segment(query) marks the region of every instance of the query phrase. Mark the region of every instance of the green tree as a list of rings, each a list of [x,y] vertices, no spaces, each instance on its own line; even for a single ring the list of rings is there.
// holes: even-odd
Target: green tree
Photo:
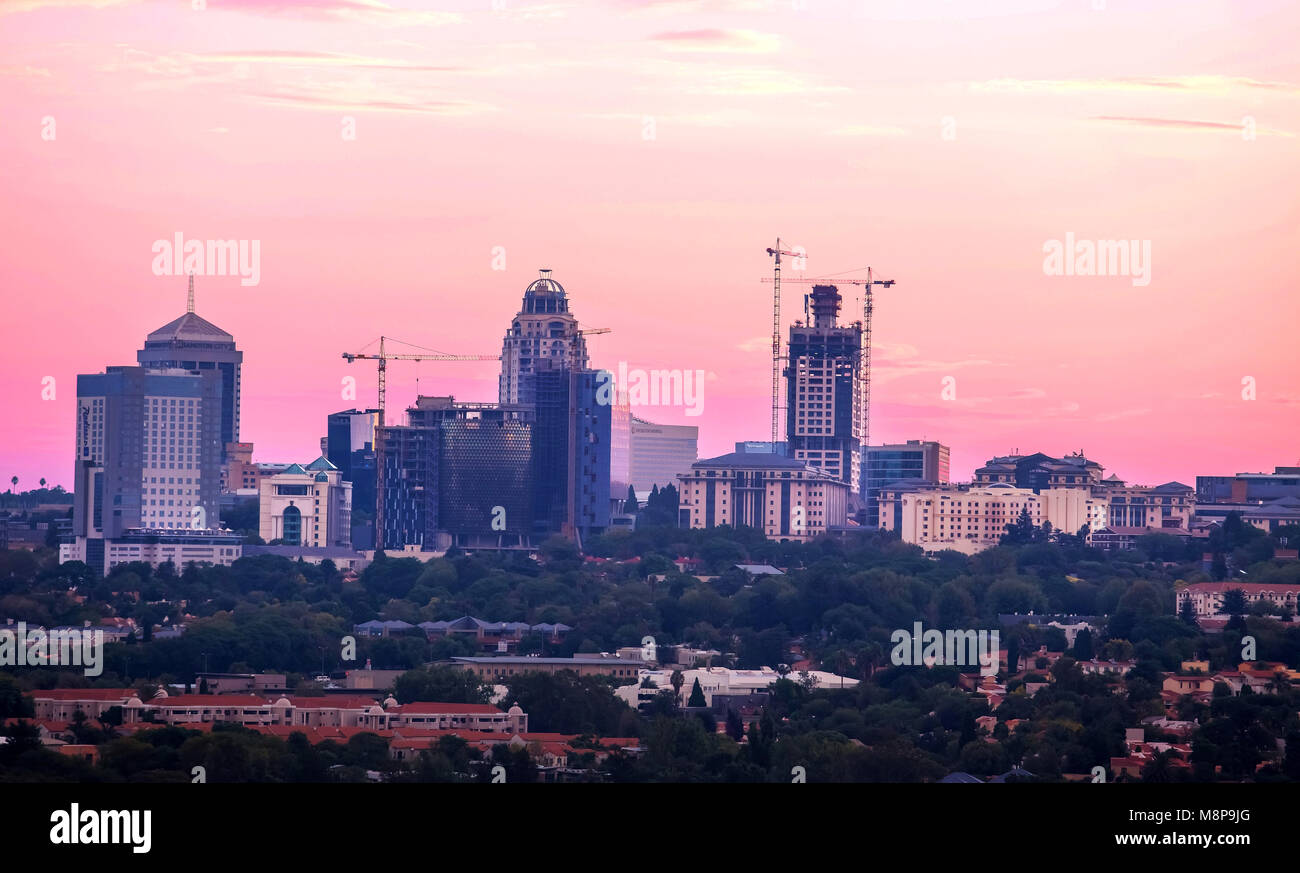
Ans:
[[[554,732],[570,734],[588,733],[597,736],[625,736],[635,732],[636,714],[623,701],[612,693],[609,681],[602,676],[579,676],[571,670],[554,673],[527,672],[509,679],[507,699],[515,702],[527,713],[530,730],[537,732]]]
[[[487,703],[491,692],[490,686],[482,683],[472,671],[439,665],[407,671],[398,676],[394,683],[393,696],[402,704],[420,701],[450,703]]]
[[[698,677],[694,681],[693,688],[688,700],[687,706],[691,708],[702,708],[708,705],[704,694],[701,688]]]
[[[733,708],[728,707],[726,718],[726,732],[734,741],[739,742],[744,738],[744,731],[743,722],[738,712]],[[1298,754],[1297,767],[1300,768],[1300,754]]]
[[[1077,661],[1090,661],[1094,658],[1091,629],[1085,628],[1079,631],[1075,638],[1074,649],[1074,656]]]
[[[1237,588],[1233,588],[1224,592],[1222,604],[1222,612],[1231,616],[1237,616],[1244,615],[1247,611],[1247,605],[1246,596],[1244,590]]]

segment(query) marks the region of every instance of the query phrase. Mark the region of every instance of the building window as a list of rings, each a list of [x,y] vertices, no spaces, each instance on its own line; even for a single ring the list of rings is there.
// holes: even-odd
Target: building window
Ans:
[[[283,511],[283,540],[290,545],[301,545],[301,512],[292,504]]]

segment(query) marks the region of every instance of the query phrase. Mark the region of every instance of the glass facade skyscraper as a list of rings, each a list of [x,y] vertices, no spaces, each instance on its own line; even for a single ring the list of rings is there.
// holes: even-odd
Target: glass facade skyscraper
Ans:
[[[866,524],[874,528],[879,522],[879,492],[883,487],[914,479],[918,483],[945,484],[949,482],[949,447],[934,441],[909,440],[902,444],[891,444],[867,447],[862,480],[862,492],[866,502]]]
[[[169,530],[217,529],[219,518],[221,390],[221,376],[213,370],[158,370],[141,367],[108,367],[104,373],[77,376],[77,461],[74,510],[74,535],[84,538],[115,538],[132,529]]]

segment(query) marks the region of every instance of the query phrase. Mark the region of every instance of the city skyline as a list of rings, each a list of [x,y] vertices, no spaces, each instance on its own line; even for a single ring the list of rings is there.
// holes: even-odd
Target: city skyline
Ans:
[[[1085,453],[1125,480],[1151,485],[1296,463],[1300,400],[1294,375],[1296,176],[1298,65],[1282,51],[1300,20],[1285,4],[1078,8],[1048,3],[884,4],[874,19],[843,4],[711,4],[531,5],[465,4],[434,16],[343,3],[212,4],[204,11],[156,3],[54,6],[34,0],[5,7],[3,111],[20,122],[0,134],[0,157],[13,173],[3,212],[11,246],[0,270],[10,309],[2,352],[10,410],[0,427],[2,477],[71,487],[76,375],[133,363],[145,335],[184,313],[184,274],[154,275],[157,241],[225,239],[259,242],[258,284],[237,275],[197,277],[197,314],[233,335],[244,358],[240,435],[263,461],[309,456],[333,411],[374,405],[375,369],[340,360],[383,334],[455,354],[495,354],[524,287],[545,267],[564,285],[584,326],[613,329],[588,341],[592,366],[706,371],[701,415],[668,406],[632,409],[655,423],[699,425],[701,458],[768,435],[772,265],[762,250],[777,238],[808,249],[807,269],[787,277],[858,276],[867,264],[899,284],[875,294],[872,442],[931,439],[952,447],[952,480],[963,481],[988,458],[1012,452]],[[498,361],[393,365],[389,409],[398,414],[421,393],[489,403],[497,398]],[[1045,267],[1046,244],[1077,238],[1149,243],[1148,279],[1052,275]],[[785,290],[783,332],[802,314],[802,285]],[[1176,11],[1185,36],[1177,47],[1154,39]],[[855,287],[843,284],[845,322],[861,310]],[[355,403],[340,396],[341,379],[356,379]],[[1094,60],[1083,47],[1104,42],[1112,55]],[[861,59],[853,40],[872,34]]]

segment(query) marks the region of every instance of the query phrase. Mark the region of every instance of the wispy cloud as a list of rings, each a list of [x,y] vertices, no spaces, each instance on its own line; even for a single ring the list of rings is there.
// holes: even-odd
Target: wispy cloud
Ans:
[[[378,0],[214,0],[207,9],[234,11],[264,15],[292,17],[345,19],[395,25],[443,25],[464,22],[464,16],[455,12],[405,9],[391,6]]]
[[[905,136],[910,133],[906,129],[894,126],[855,124],[853,125],[845,125],[828,131],[828,135],[837,136],[860,137],[882,137]]]
[[[780,39],[777,35],[750,30],[728,29],[698,29],[661,32],[650,37],[650,41],[667,51],[680,52],[736,53],[771,53],[780,49]]]
[[[0,15],[29,12],[52,8],[70,8],[74,7],[91,8],[101,8],[131,4],[139,0],[0,0]]]
[[[330,112],[376,112],[445,115],[466,115],[492,111],[496,108],[487,104],[466,101],[434,99],[376,88],[340,88],[335,86],[304,83],[292,86],[280,86],[272,89],[245,92],[244,96],[252,101],[267,104]]]
[[[273,16],[347,19],[399,25],[438,25],[460,23],[465,17],[455,12],[404,9],[391,6],[378,0],[211,0],[202,11],[231,11]],[[135,4],[142,0],[0,0],[0,14],[30,12],[44,9],[81,7],[97,9]]]
[[[775,0],[620,0],[619,5],[632,11],[651,14],[702,13],[727,12],[750,12],[770,10],[775,6]]]
[[[497,11],[498,14],[517,19],[524,20],[555,19],[567,17],[570,11],[580,8],[578,3],[539,3],[525,6],[508,5]]]
[[[49,69],[16,64],[14,65],[0,65],[0,77],[27,78],[47,78],[51,76]]]
[[[994,363],[989,359],[969,358],[968,359],[948,361],[919,359],[877,363],[872,363],[872,383],[880,384],[894,381],[898,379],[917,376],[938,374],[951,375],[954,371],[972,367],[989,366]],[[936,387],[936,393],[940,390]]]
[[[1134,408],[1114,412],[1102,413],[1092,416],[1093,420],[1101,422],[1115,421],[1123,419],[1143,416],[1152,412],[1151,408]]]
[[[1300,84],[1260,80],[1251,78],[1216,75],[1191,75],[1163,77],[1127,77],[1108,79],[1081,79],[1041,80],[1006,78],[967,83],[971,91],[987,93],[1050,94],[1068,94],[1084,92],[1128,92],[1167,93],[1174,92],[1205,95],[1223,95],[1242,90],[1259,90],[1283,93],[1300,93]]]
[[[231,53],[200,54],[187,56],[194,62],[203,62],[241,64],[273,64],[302,67],[334,67],[356,69],[373,69],[430,72],[450,72],[462,69],[454,66],[421,64],[395,59],[388,59],[330,52],[305,52],[278,50],[254,50]]]
[[[650,75],[675,80],[673,87],[679,92],[701,95],[725,96],[803,95],[849,91],[847,87],[826,84],[783,69],[764,67],[737,67],[664,61],[646,66]]]
[[[1211,131],[1226,132],[1240,135],[1243,130],[1243,123],[1217,122],[1210,121],[1126,116],[1096,116],[1092,120],[1164,129],[1196,131]],[[1280,130],[1256,127],[1253,132],[1257,135],[1280,136],[1294,139],[1295,134]]]
[[[751,111],[736,109],[729,109],[710,112],[653,115],[654,122],[661,132],[665,129],[677,125],[703,127],[731,127],[741,124],[758,123],[763,121],[763,116]],[[581,117],[607,121],[629,122],[642,125],[647,116],[643,114],[620,112],[607,112],[605,113],[584,113]]]

